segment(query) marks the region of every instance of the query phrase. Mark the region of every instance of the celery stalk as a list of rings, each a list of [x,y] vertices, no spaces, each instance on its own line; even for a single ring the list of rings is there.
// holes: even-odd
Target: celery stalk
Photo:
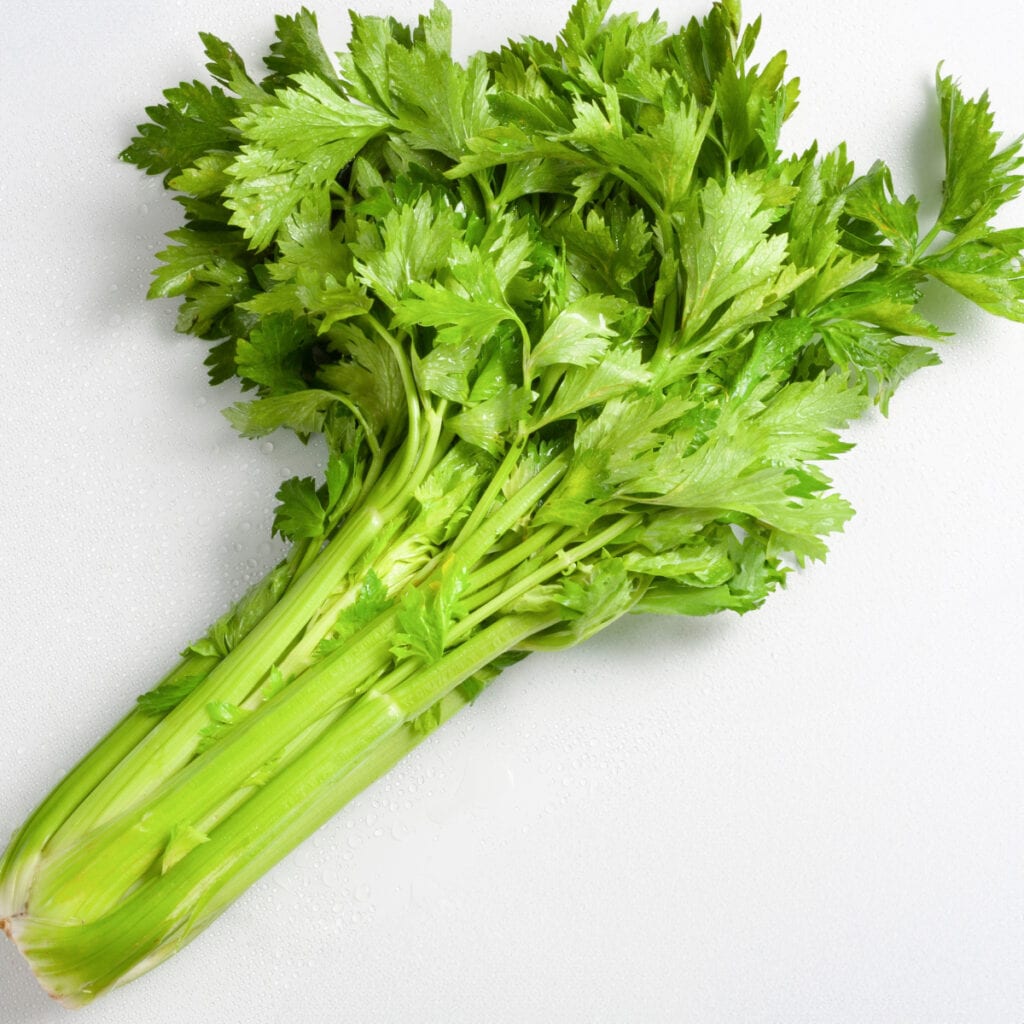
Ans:
[[[468,703],[477,690],[459,691],[460,684],[486,670],[499,657],[557,621],[552,615],[512,615],[494,622],[436,663],[387,689],[386,681],[371,687],[298,757],[266,782],[220,826],[164,872],[158,868],[134,878],[108,856],[117,852],[116,844],[90,850],[97,866],[87,883],[92,891],[111,894],[99,914],[55,912],[44,898],[37,913],[33,897],[25,910],[5,920],[3,927],[32,965],[46,991],[69,1006],[84,1005],[113,985],[125,982],[153,967],[192,939],[262,874],[421,741],[428,732]],[[45,893],[46,865],[39,871],[37,883]],[[433,709],[429,729],[416,722]]]

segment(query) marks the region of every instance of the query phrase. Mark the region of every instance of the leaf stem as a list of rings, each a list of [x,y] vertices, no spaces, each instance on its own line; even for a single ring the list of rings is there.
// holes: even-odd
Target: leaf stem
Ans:
[[[573,567],[583,559],[598,551],[613,540],[642,521],[642,516],[633,514],[624,516],[590,539],[570,549],[562,548],[556,551],[535,571],[502,591],[491,600],[477,608],[458,622],[449,633],[449,640],[456,642],[490,617],[511,606],[531,590],[557,574]]]

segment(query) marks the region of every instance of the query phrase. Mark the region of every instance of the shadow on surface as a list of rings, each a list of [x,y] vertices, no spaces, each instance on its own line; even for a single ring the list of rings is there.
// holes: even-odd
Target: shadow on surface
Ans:
[[[31,972],[12,942],[0,935],[0,1012],[0,1018],[13,1024],[40,1024],[58,1020],[60,1015],[68,1013],[45,994],[36,981]]]

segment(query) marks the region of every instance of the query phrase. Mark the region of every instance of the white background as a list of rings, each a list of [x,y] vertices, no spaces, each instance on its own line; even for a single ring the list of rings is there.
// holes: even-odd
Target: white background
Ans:
[[[624,621],[573,653],[529,659],[265,878],[199,940],[156,972],[78,1013],[83,1024],[342,1022],[698,1022],[702,1024],[1020,1024],[1024,1019],[1024,720],[1022,395],[1024,331],[937,296],[928,311],[957,334],[940,368],[923,371],[895,398],[889,422],[874,414],[853,432],[860,446],[834,468],[839,486],[861,513],[833,545],[829,563],[800,574],[760,612],[742,619]],[[158,183],[114,159],[162,88],[201,72],[200,28],[232,40],[253,65],[283,0],[48,2],[10,4],[4,19],[0,248],[0,836],[12,832],[41,796],[233,597],[276,559],[268,527],[277,482],[315,462],[298,444],[275,436],[272,446],[237,439],[219,412],[234,396],[205,386],[202,344],[173,334],[174,303],[143,301],[153,253],[178,215]],[[797,150],[818,136],[827,149],[845,138],[861,169],[885,157],[902,192],[915,191],[932,210],[941,173],[931,81],[940,58],[972,95],[989,86],[1001,127],[1024,132],[1023,15],[1019,0],[810,4],[803,0],[763,0],[762,61],[785,46],[804,99],[784,141]],[[458,49],[494,46],[511,34],[553,35],[564,17],[559,3],[454,2]],[[0,1021],[31,1024],[63,1020],[6,942],[0,945]],[[347,28],[340,4],[316,4],[330,48],[343,45]],[[368,0],[362,10],[413,18],[421,4]],[[675,24],[705,7],[688,0],[664,11]],[[1004,222],[1024,222],[1024,202]]]

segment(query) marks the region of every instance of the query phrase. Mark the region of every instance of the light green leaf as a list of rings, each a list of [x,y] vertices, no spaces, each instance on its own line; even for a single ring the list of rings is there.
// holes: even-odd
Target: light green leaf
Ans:
[[[564,582],[561,602],[569,617],[568,632],[569,643],[578,643],[602,629],[631,610],[636,600],[634,583],[620,558],[604,558],[592,566],[583,568]]]
[[[408,296],[411,285],[428,283],[439,270],[448,265],[453,241],[460,234],[458,218],[450,206],[425,194],[412,203],[390,210],[379,224],[380,248],[375,248],[365,244],[352,247],[358,258],[358,273],[361,280],[372,289],[393,309],[398,309],[400,300]]]
[[[311,435],[323,429],[326,413],[339,402],[337,394],[319,389],[305,389],[288,394],[275,395],[249,402],[236,403],[223,412],[229,421],[244,437],[257,438],[268,434],[281,427],[289,428],[301,435]]]
[[[225,191],[225,203],[233,212],[232,223],[242,228],[252,249],[266,248],[285,220],[309,194],[326,187],[371,139],[382,133],[389,123],[381,113],[343,99],[324,80],[306,72],[292,76],[296,87],[279,90],[275,103],[254,107],[236,123],[247,142],[228,172],[234,180]]]
[[[798,284],[801,279],[792,266],[786,266],[787,242],[785,235],[767,235],[768,229],[777,216],[776,211],[766,205],[766,192],[759,178],[751,174],[727,178],[723,186],[712,178],[706,183],[680,223],[682,261],[686,274],[686,293],[683,314],[683,336],[687,341],[698,335],[715,312],[726,302],[732,302],[725,315],[731,325],[738,325],[755,317]]]
[[[357,408],[375,435],[400,428],[406,418],[406,394],[400,367],[392,350],[377,338],[370,338],[355,329],[337,329],[338,342],[334,347],[345,356],[338,362],[325,365],[319,371],[319,380],[332,391],[344,396]]]
[[[845,211],[846,215],[866,222],[879,232],[890,244],[898,262],[903,263],[911,262],[915,253],[919,235],[918,216],[919,203],[913,195],[906,200],[900,200],[895,194],[890,170],[884,163],[876,162],[867,174],[855,180],[847,190]],[[884,247],[875,246],[880,252]]]
[[[495,396],[463,410],[450,419],[449,426],[459,437],[491,454],[498,454],[505,446],[509,436],[522,421],[529,406],[529,394],[522,388],[509,385]]]
[[[550,365],[565,364],[588,366],[595,362],[607,349],[616,332],[611,325],[624,314],[625,302],[607,295],[591,295],[570,303],[559,312],[531,351],[530,364],[533,372]]]
[[[1019,322],[1024,322],[1024,263],[1020,251],[1009,250],[1001,244],[991,244],[989,240],[983,238],[921,261],[920,268],[960,293],[988,312]]]
[[[1024,178],[1016,172],[1024,162],[1021,152],[1022,140],[1018,138],[1002,149],[997,149],[1002,134],[993,130],[994,120],[986,93],[976,100],[966,100],[957,84],[951,77],[944,77],[937,70],[936,85],[940,106],[940,121],[945,146],[946,176],[939,225],[957,232],[972,222],[980,226],[988,223],[1000,207],[1019,195],[1024,185]]]
[[[589,407],[600,405],[649,381],[650,374],[643,364],[642,353],[637,346],[617,346],[610,349],[600,361],[588,367],[572,367],[566,373],[548,408],[540,411],[536,427],[570,417]]]

